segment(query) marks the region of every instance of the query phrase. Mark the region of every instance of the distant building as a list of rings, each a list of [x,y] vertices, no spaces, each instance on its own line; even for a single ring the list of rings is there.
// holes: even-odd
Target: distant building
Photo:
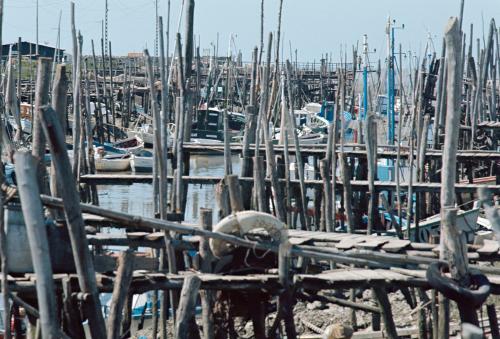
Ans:
[[[143,57],[143,53],[141,52],[129,52],[127,55],[128,58],[132,58],[134,59],[141,58]]]
[[[11,46],[13,54],[17,55],[18,51],[22,52],[20,53],[25,57],[29,57],[33,58],[36,57],[36,43],[29,42],[25,41],[21,41],[20,47],[19,49],[18,42],[2,45],[2,57],[7,59]],[[38,44],[38,53],[40,57],[54,58],[56,52],[56,48],[41,44]],[[64,50],[60,49],[58,51],[58,59],[61,61],[64,55]]]

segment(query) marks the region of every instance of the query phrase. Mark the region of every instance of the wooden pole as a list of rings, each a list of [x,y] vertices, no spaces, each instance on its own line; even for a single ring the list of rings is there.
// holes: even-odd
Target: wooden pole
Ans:
[[[86,96],[85,94],[85,112],[84,121],[86,141],[86,159],[88,167],[88,173],[95,174],[96,170],[95,165],[95,159],[93,141],[94,140],[93,135],[91,119],[90,98],[90,85],[88,79],[87,63],[85,61],[84,66],[84,72],[85,76],[84,80]],[[93,204],[98,205],[98,195],[97,188],[95,184],[90,185],[91,200]],[[97,129],[99,128],[97,125]]]
[[[112,118],[112,122],[113,126],[112,128],[114,140],[116,141],[117,137],[116,128],[116,122],[115,120],[116,118],[114,102],[114,93],[113,72],[113,61],[112,56],[111,41],[108,42],[109,46],[109,52],[108,59],[109,75],[110,79],[109,102]]]
[[[78,35],[78,47],[80,63],[81,66],[78,71],[80,79],[78,90],[79,114],[79,137],[77,141],[79,143],[78,148],[78,158],[77,177],[77,183],[79,183],[79,178],[81,174],[87,172],[86,150],[85,137],[85,120],[84,115],[82,112],[82,107],[85,108],[85,106],[83,103],[83,90],[81,84],[83,71],[83,67],[84,61],[82,52],[83,46],[83,38],[79,30]],[[77,187],[80,188],[80,186]]]
[[[59,328],[57,320],[57,310],[52,266],[50,257],[49,246],[42,205],[39,198],[40,194],[39,188],[37,184],[37,164],[38,160],[27,152],[18,152],[15,156],[17,180],[17,185],[21,201],[21,205],[26,226],[32,261],[36,277],[36,287],[41,329],[43,338],[59,338]]]
[[[161,92],[161,111],[159,112],[160,118],[160,124],[159,128],[160,132],[160,142],[161,148],[158,149],[161,151],[160,157],[164,160],[160,164],[159,172],[160,172],[159,192],[160,198],[160,215],[162,219],[166,219],[168,200],[168,186],[166,178],[167,177],[168,161],[168,133],[167,128],[168,118],[168,98],[169,94],[168,91],[164,46],[164,41],[163,34],[160,34],[160,75],[162,87]],[[159,20],[159,31],[163,32],[163,19],[160,15]]]
[[[385,288],[380,286],[372,287],[372,290],[378,302],[380,308],[381,316],[384,322],[385,328],[386,333],[388,338],[393,339],[397,339],[399,338],[397,333],[392,311],[391,305]]]
[[[376,117],[372,114],[368,114],[366,120],[366,125],[365,129],[367,135],[365,139],[367,155],[368,173],[369,195],[368,217],[367,234],[372,234],[374,228],[375,220],[378,214],[378,207],[377,200],[378,196],[376,192],[374,182],[377,176],[377,160],[376,156],[377,148],[377,126]]]
[[[54,110],[58,115],[59,121],[62,126],[66,125],[65,113],[66,111],[67,102],[68,80],[66,72],[66,65],[62,64],[56,66],[52,91],[52,106]],[[50,191],[53,196],[60,197],[62,196],[60,184],[59,186],[58,181],[62,180],[57,177],[54,163],[51,161],[50,178]],[[62,219],[64,216],[60,211],[52,210],[53,216],[57,219]],[[63,129],[66,130],[64,126]]]
[[[94,267],[92,258],[89,251],[88,243],[85,232],[85,225],[82,217],[78,194],[76,190],[76,183],[72,175],[63,132],[56,114],[52,108],[45,106],[40,109],[41,123],[46,137],[48,141],[52,157],[52,161],[55,165],[56,175],[63,180],[60,184],[65,213],[66,221],[70,238],[79,283],[81,291],[89,294],[89,298],[86,304],[90,330],[93,337],[103,337],[106,332],[101,310],[97,287]]]
[[[461,283],[465,283],[468,261],[464,256],[462,239],[460,235],[456,238],[458,231],[456,227],[456,211],[453,207],[455,202],[455,195],[454,191],[456,176],[456,155],[461,112],[460,107],[461,95],[460,91],[462,79],[458,77],[461,73],[459,69],[461,50],[460,46],[461,36],[457,18],[450,18],[445,33],[446,49],[447,53],[446,60],[447,67],[446,74],[447,79],[446,92],[447,98],[445,128],[445,140],[443,150],[443,163],[441,175],[442,186],[441,191],[441,249],[440,258],[449,261],[452,277]],[[449,303],[444,296],[439,295],[439,338],[449,338]]]
[[[85,339],[85,335],[79,308],[78,301],[73,298],[73,292],[71,284],[69,277],[64,277],[61,282],[63,295],[62,297],[63,299],[62,304],[63,302],[63,327],[65,331],[69,334],[71,338],[80,339]]]
[[[214,301],[213,291],[204,290],[200,291],[202,310],[202,316],[203,338],[208,339],[215,339],[214,328],[213,305]],[[208,239],[204,238],[200,238],[200,256],[202,261],[201,264],[201,271],[204,273],[212,273],[212,265],[215,260],[210,248]],[[200,209],[200,222],[201,228],[208,231],[212,231],[212,219],[213,217],[212,210],[208,209]]]
[[[109,116],[107,108],[107,92],[106,69],[106,57],[105,50],[104,41],[105,40],[101,39],[101,56],[103,75],[103,94],[105,113],[105,117],[107,136],[107,141],[110,142],[110,132],[111,130],[109,120]]]
[[[234,213],[241,211],[245,210],[244,209],[243,201],[241,193],[240,183],[237,175],[229,175],[224,178],[228,187],[229,194],[231,206],[231,211]]]
[[[454,212],[451,211],[455,203],[456,160],[461,112],[460,108],[461,100],[461,79],[457,77],[461,73],[459,68],[460,64],[461,50],[460,46],[461,38],[459,27],[459,23],[457,18],[451,18],[448,23],[445,34],[447,47],[447,52],[448,78],[447,89],[448,97],[445,130],[446,130],[445,139],[443,150],[443,163],[441,179],[442,184],[441,193],[441,208],[442,212],[441,237],[441,259],[447,259],[450,263],[450,267],[453,278],[468,286],[466,278],[468,269],[467,267],[468,261],[463,250],[464,246],[462,237],[455,238],[459,231],[453,219]]]
[[[73,122],[72,130],[73,142],[73,177],[78,178],[79,174],[80,144],[80,133],[81,125],[80,108],[81,100],[80,96],[81,76],[81,55],[80,44],[76,40],[76,32],[74,32],[75,36],[73,42],[77,44],[76,49],[77,54],[73,56],[76,60],[76,64],[73,68]],[[72,17],[72,22],[74,21],[74,17]],[[72,3],[73,7],[75,5]]]
[[[333,205],[332,200],[332,192],[330,178],[329,163],[327,159],[322,159],[320,163],[320,169],[321,175],[323,179],[323,189],[325,212],[324,210],[325,218],[325,228],[326,232],[330,232],[334,231],[334,222],[332,209]]]
[[[345,107],[345,90],[346,92],[345,74],[342,75],[343,78],[340,89],[341,93],[341,100],[340,105],[341,109],[340,113],[341,137],[340,153],[339,158],[340,162],[341,172],[343,187],[344,207],[347,226],[347,230],[350,234],[354,232],[354,220],[352,208],[352,202],[351,177],[351,172],[347,163],[347,158],[344,153],[345,133],[345,127],[344,129],[345,121],[344,115]]]
[[[92,51],[93,65],[95,82],[96,94],[96,110],[95,112],[97,129],[99,141],[101,144],[104,143],[105,139],[103,124],[104,124],[103,117],[102,113],[101,100],[99,85],[100,82],[98,78],[98,67],[93,40],[91,40]],[[102,86],[105,87],[105,84]]]
[[[178,310],[177,309],[175,332],[175,339],[188,339],[192,334],[190,329],[193,318],[195,314],[195,310],[198,292],[201,284],[201,279],[195,275],[190,275],[184,279]]]
[[[184,57],[184,79],[188,79],[191,75],[192,71],[193,49],[194,44],[193,42],[194,22],[194,18],[195,0],[186,0],[185,17],[185,34]]]
[[[5,104],[7,111],[11,113],[14,117],[18,126],[15,137],[13,138],[17,141],[22,141],[22,129],[20,113],[20,107],[18,103],[18,99],[21,100],[21,99],[16,92],[15,88],[16,84],[16,76],[13,68],[14,60],[12,56],[12,47],[11,47],[7,64],[7,73],[5,87],[4,91],[5,99]]]
[[[32,155],[38,160],[37,165],[38,168],[37,173],[38,182],[41,193],[48,193],[48,184],[45,179],[46,173],[46,167],[44,161],[46,143],[40,122],[40,110],[42,106],[49,103],[49,98],[50,76],[51,64],[52,62],[50,58],[39,58],[37,62],[38,63],[37,70],[37,80],[35,92],[35,109],[33,129]]]
[[[290,103],[288,113],[287,129],[288,135],[293,137],[294,144],[296,153],[295,154],[297,168],[299,175],[300,186],[301,196],[300,195],[301,203],[301,227],[309,230],[310,227],[308,219],[306,216],[307,211],[306,198],[306,194],[304,169],[301,152],[300,151],[300,145],[297,133],[297,128],[296,124],[295,115],[293,111],[292,97],[293,95],[291,85],[291,65],[288,59],[287,61],[286,68],[286,72],[288,87],[288,91]]]
[[[132,278],[134,263],[134,255],[131,250],[120,253],[118,260],[118,265],[111,301],[111,307],[109,317],[107,321],[107,339],[117,339],[121,338],[120,332],[122,317],[122,313]]]
[[[268,212],[268,206],[266,203],[265,195],[264,174],[262,170],[264,167],[264,158],[261,156],[255,156],[253,159],[253,175],[254,181],[255,203],[255,209],[262,212]]]

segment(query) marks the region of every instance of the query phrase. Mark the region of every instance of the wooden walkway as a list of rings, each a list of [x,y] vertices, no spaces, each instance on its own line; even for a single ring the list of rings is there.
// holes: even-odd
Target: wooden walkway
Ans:
[[[293,276],[293,284],[298,287],[316,291],[328,289],[369,288],[376,284],[397,287],[420,287],[426,289],[431,288],[425,277],[425,270],[396,269],[373,269],[354,268],[350,269],[339,269],[327,271],[317,274],[298,274]],[[132,293],[137,294],[155,290],[181,289],[185,278],[195,273],[201,280],[201,289],[210,290],[239,291],[256,291],[263,290],[267,292],[274,292],[282,288],[277,274],[228,275],[184,272],[177,274],[172,274],[154,271],[135,270],[130,288]],[[27,293],[36,293],[35,281],[36,277],[33,273],[15,277],[8,275],[9,287],[12,292]],[[96,277],[99,293],[112,293],[115,278],[113,274],[98,273]],[[54,274],[54,282],[57,289],[61,290],[61,283],[63,279],[70,279],[72,286],[78,291],[78,279],[76,274]],[[492,289],[492,293],[496,295],[500,294],[500,275],[488,274]]]
[[[484,160],[500,160],[500,152],[491,151],[469,150],[459,150],[457,153],[457,161]],[[185,152],[201,154],[208,154],[219,153],[223,156],[224,150],[224,145],[205,144],[195,143],[186,143],[183,145]],[[317,145],[300,145],[300,151],[303,156],[310,156],[314,155],[324,157],[326,152],[327,144],[319,144]],[[344,155],[356,157],[366,157],[367,152],[364,144],[347,144],[344,149]],[[386,146],[382,145],[377,152],[377,157],[382,158],[393,159],[397,158],[397,150],[392,146]],[[427,149],[425,153],[425,158],[442,159],[442,150]],[[233,143],[230,145],[232,154],[241,154],[243,147],[240,143]],[[407,147],[402,147],[400,155],[402,159],[407,159],[410,153]],[[280,145],[274,145],[274,150],[276,154],[282,154],[284,151],[284,147]],[[295,147],[288,147],[289,154],[295,154]],[[255,152],[255,145],[250,145],[250,151]],[[265,148],[261,147],[260,152],[265,155]],[[335,151],[340,154],[340,148]],[[380,148],[385,149],[380,151]]]
[[[152,175],[122,174],[118,173],[114,174],[100,174],[89,174],[80,176],[80,182],[89,184],[102,185],[130,185],[136,183],[143,183],[152,184]],[[480,188],[486,188],[495,192],[500,192],[500,185],[457,183],[455,189],[457,193],[466,192],[475,192]],[[217,184],[224,178],[220,176],[183,176],[183,180],[190,184]],[[417,183],[412,184],[414,192],[440,192],[442,183]],[[374,184],[377,190],[382,190],[395,191],[397,186],[395,182],[385,181],[375,181]],[[367,191],[369,188],[367,180],[351,180],[352,191]],[[321,180],[305,180],[305,185],[309,187],[322,187],[325,183]],[[250,177],[239,177],[240,182],[254,182],[254,178]],[[406,183],[401,182],[401,191],[407,191],[408,187]],[[299,180],[294,179],[290,180],[290,185],[300,185]],[[338,180],[337,187],[342,188],[342,182]],[[168,176],[167,180],[172,183],[173,177]],[[285,183],[285,179],[279,179],[281,183]],[[270,180],[266,180],[266,184],[270,185]]]

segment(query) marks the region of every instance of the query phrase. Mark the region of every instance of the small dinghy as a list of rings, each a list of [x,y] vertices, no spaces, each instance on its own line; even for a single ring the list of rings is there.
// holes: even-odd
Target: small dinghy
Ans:
[[[112,143],[111,146],[119,150],[132,154],[137,154],[144,150],[144,142],[140,137],[136,136],[129,138]]]
[[[131,154],[106,154],[103,147],[97,147],[97,151],[95,157],[95,167],[97,171],[114,172],[119,172],[128,170],[130,165],[130,160]]]

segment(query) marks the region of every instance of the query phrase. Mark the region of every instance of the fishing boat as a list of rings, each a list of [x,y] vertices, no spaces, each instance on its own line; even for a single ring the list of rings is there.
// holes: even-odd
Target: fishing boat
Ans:
[[[224,110],[214,107],[216,108],[202,109],[198,110],[197,121],[193,124],[191,132],[191,141],[199,143],[222,143],[224,140]],[[227,112],[228,118],[229,136],[232,138],[241,133],[245,125],[245,117],[243,114],[235,112]]]
[[[466,211],[462,210],[458,210],[456,224],[466,237],[466,241],[471,244],[474,240],[475,234],[478,229],[478,223],[477,223],[480,211],[479,207]],[[437,214],[419,221],[419,230],[418,228],[419,241],[424,242],[428,242],[431,236],[440,236],[441,214]],[[410,224],[410,240],[414,241],[416,240],[417,230],[414,224]],[[405,219],[402,222],[402,229],[403,233],[406,233],[407,227],[407,223]],[[387,232],[392,235],[397,234],[393,228]],[[385,218],[390,218],[387,214]],[[397,216],[395,216],[396,222],[397,220]]]
[[[131,154],[107,154],[102,147],[97,147],[97,151],[95,157],[95,167],[97,171],[114,172],[126,171],[130,166],[130,162]]]
[[[144,172],[148,173],[152,172],[153,168],[153,154],[148,151],[144,150],[137,154],[132,154],[130,160],[130,166],[132,171],[135,172]]]

